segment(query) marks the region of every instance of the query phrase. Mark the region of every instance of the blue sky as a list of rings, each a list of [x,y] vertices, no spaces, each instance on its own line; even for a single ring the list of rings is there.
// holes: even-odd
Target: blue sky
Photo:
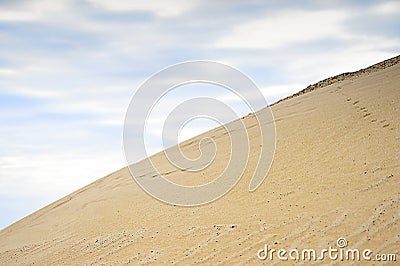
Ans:
[[[122,149],[122,130],[125,112],[130,100],[138,86],[151,75],[170,65],[189,60],[215,60],[234,66],[252,78],[261,89],[269,103],[291,94],[320,79],[347,71],[353,71],[399,54],[400,48],[400,3],[395,1],[289,1],[110,1],[103,0],[66,1],[37,0],[33,1],[0,1],[0,229],[55,200],[125,165]],[[212,124],[194,123],[185,131],[186,137],[199,133]],[[165,105],[171,105],[177,99],[172,95]],[[149,150],[156,151],[158,146],[154,144]],[[196,89],[192,89],[189,94],[196,95]]]

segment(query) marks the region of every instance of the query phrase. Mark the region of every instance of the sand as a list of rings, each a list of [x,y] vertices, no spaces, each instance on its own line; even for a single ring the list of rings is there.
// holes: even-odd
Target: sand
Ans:
[[[198,207],[177,207],[157,201],[139,188],[125,167],[55,202],[0,231],[0,265],[46,264],[103,265],[138,264],[179,264],[183,265],[201,263],[210,265],[227,264],[261,264],[256,252],[267,244],[272,248],[308,248],[321,249],[336,246],[336,240],[340,237],[346,238],[349,247],[363,249],[369,248],[375,253],[395,253],[400,261],[400,210],[399,206],[400,194],[400,64],[393,63],[379,66],[320,85],[273,105],[272,109],[275,119],[277,135],[276,154],[270,171],[264,182],[255,192],[249,193],[248,187],[258,156],[259,131],[253,115],[243,117],[251,139],[251,151],[250,162],[238,184],[225,196],[214,202]],[[181,144],[182,148],[192,156],[198,154],[197,140],[205,136],[213,137],[219,147],[215,163],[209,168],[190,179],[185,171],[174,171],[160,154],[155,156],[169,179],[181,184],[197,184],[207,182],[215,178],[222,169],[227,156],[229,139],[220,127]],[[275,264],[278,260],[264,262]]]

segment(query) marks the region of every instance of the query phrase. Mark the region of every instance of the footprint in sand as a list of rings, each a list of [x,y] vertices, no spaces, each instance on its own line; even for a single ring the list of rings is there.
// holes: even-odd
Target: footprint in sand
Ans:
[[[372,113],[367,113],[363,115],[364,118],[370,116],[371,114]]]

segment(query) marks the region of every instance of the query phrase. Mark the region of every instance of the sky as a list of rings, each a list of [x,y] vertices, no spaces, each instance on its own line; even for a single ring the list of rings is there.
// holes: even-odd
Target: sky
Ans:
[[[125,114],[131,98],[142,83],[157,72],[171,65],[190,60],[212,60],[233,66],[251,78],[261,90],[268,103],[272,103],[324,78],[345,72],[354,71],[400,54],[400,1],[295,1],[165,1],[47,0],[25,1],[0,1],[0,229],[5,227],[52,202],[97,179],[125,166],[122,144],[122,132]],[[241,115],[249,111],[239,106],[225,91],[210,87],[189,86],[179,94],[170,94],[154,115],[155,126],[162,126],[162,115],[174,106],[180,96],[190,97],[199,93],[231,101]],[[181,141],[218,125],[201,120],[189,124],[182,132]],[[159,130],[155,129],[148,141],[150,154],[159,150]]]

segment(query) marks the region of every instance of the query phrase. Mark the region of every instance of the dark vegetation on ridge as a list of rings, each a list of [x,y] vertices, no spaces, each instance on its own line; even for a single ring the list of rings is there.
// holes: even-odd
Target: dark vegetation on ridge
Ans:
[[[355,77],[357,77],[368,74],[390,67],[399,63],[400,61],[400,55],[394,57],[375,64],[366,68],[358,70],[359,71],[349,72],[344,73],[331,77],[327,78],[316,83],[308,86],[304,89],[292,95],[279,100],[276,102],[270,105],[271,106],[275,105],[281,102],[301,95],[312,91],[342,81]]]

